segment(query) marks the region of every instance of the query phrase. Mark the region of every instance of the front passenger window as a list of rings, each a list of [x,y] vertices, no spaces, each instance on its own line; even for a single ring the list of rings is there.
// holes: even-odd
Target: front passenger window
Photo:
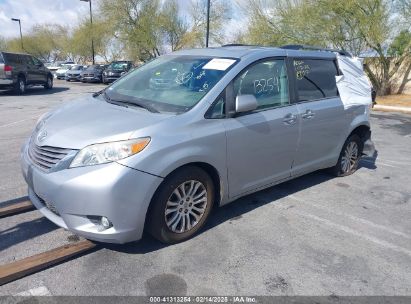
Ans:
[[[250,94],[256,97],[258,106],[257,109],[272,108],[289,104],[288,81],[285,61],[282,59],[277,59],[275,60],[267,60],[253,65],[236,78],[234,82],[234,96]]]

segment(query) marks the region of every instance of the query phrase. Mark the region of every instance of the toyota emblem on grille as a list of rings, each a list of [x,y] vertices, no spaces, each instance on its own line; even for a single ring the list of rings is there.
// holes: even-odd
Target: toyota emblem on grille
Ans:
[[[47,132],[48,131],[44,130],[42,131],[41,131],[37,137],[38,142],[40,142],[44,140],[47,136]]]

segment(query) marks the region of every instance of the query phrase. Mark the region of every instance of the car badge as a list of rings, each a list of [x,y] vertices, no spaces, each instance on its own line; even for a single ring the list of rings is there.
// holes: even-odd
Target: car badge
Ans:
[[[45,130],[41,131],[37,137],[38,142],[42,142],[47,136],[47,132],[48,131]]]

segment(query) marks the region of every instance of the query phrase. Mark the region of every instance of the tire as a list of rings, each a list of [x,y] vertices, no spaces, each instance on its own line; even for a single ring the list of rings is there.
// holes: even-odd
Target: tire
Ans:
[[[22,95],[25,94],[26,90],[26,81],[24,76],[19,76],[16,84],[14,89],[15,91],[18,95]]]
[[[171,244],[184,241],[192,237],[205,223],[214,204],[214,185],[212,180],[208,174],[203,170],[194,166],[187,166],[173,173],[165,179],[156,192],[152,200],[146,219],[148,232],[162,243]],[[201,195],[204,191],[206,193]]]
[[[44,88],[49,90],[53,88],[53,78],[50,74],[47,78],[46,85],[45,83]]]
[[[360,137],[356,133],[349,136],[344,144],[337,163],[334,167],[331,168],[331,171],[334,175],[339,177],[351,175],[357,170],[359,161],[362,153],[363,147],[363,143]]]

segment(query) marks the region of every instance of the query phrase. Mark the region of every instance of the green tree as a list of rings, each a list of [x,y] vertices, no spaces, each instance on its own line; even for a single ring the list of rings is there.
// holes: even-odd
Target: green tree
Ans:
[[[162,46],[161,31],[161,25],[155,20],[160,20],[160,0],[102,0],[100,6],[100,11],[102,15],[115,29],[114,35],[123,42],[127,54],[130,59],[137,60],[141,60],[145,61],[160,55]]]
[[[92,38],[93,40],[95,55],[103,57],[106,61],[110,60],[112,56],[110,47],[112,42],[111,41],[113,37],[112,29],[106,20],[105,20],[97,16],[93,19],[93,23],[91,26],[89,18],[84,18],[77,26],[72,29],[72,32],[68,40],[66,41],[64,50],[66,56],[76,62],[89,63],[92,61]]]
[[[23,37],[23,43],[24,49],[22,49],[21,44],[20,37],[12,38],[7,41],[7,48],[9,51],[24,52],[31,54],[44,61],[53,61],[57,59],[61,59],[64,46],[64,42],[68,36],[68,29],[63,26],[55,24],[39,24],[33,26]]]
[[[165,44],[169,46],[172,51],[178,50],[184,48],[184,40],[188,32],[188,24],[183,20],[179,14],[179,9],[178,4],[176,0],[172,0],[166,2],[163,7],[161,12],[159,21],[161,30],[164,36],[164,40]]]
[[[189,8],[190,27],[183,39],[185,47],[205,47],[206,28],[207,18],[207,9],[206,0],[193,0]],[[225,39],[224,26],[229,18],[231,7],[228,3],[228,1],[218,0],[211,0],[210,11],[210,31],[209,44],[211,45],[215,44],[219,45],[224,43]]]
[[[399,94],[403,92],[407,83],[411,81],[410,75],[411,73],[411,50],[410,46],[411,42],[411,33],[407,30],[403,30],[395,37],[388,50],[388,55],[395,59],[399,58],[403,58],[403,63],[399,69],[402,75],[398,88],[397,93]]]
[[[0,37],[0,50],[6,50],[7,48],[7,42],[5,38],[1,36]]]
[[[368,50],[375,54],[371,64],[366,65],[366,71],[374,87],[380,95],[390,94],[394,83],[395,76],[406,63],[409,56],[406,51],[403,55],[393,57],[387,54],[388,42],[392,39],[399,27],[406,25],[402,18],[401,11],[395,11],[396,5],[390,0],[347,0],[343,1],[337,0],[285,0],[273,1],[251,0],[248,6],[250,25],[247,35],[249,42],[273,45],[290,44],[305,44],[345,49],[358,56]],[[406,45],[403,50],[409,50],[410,45]]]

